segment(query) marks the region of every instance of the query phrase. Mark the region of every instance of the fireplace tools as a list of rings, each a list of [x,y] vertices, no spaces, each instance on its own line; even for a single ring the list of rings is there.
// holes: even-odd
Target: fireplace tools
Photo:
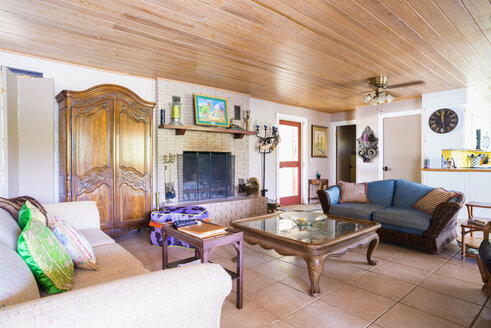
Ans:
[[[261,189],[261,196],[266,196],[266,192],[268,191],[265,186],[265,168],[266,154],[272,153],[278,144],[280,139],[279,138],[278,128],[274,126],[271,127],[271,133],[268,137],[268,131],[269,129],[267,125],[264,125],[264,137],[260,137],[260,126],[256,125],[257,136],[259,145],[258,150],[262,155],[262,185],[263,189]]]
[[[176,197],[176,193],[174,185],[174,178],[175,164],[177,155],[169,153],[168,155],[164,155],[164,167],[165,189],[165,197],[168,202],[174,202]]]

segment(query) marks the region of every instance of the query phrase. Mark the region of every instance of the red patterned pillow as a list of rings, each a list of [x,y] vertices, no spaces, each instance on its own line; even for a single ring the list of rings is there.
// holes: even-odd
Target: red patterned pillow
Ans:
[[[339,203],[369,203],[367,195],[367,182],[361,183],[351,183],[340,181],[338,184],[340,191]]]
[[[459,195],[459,193],[455,192],[448,191],[440,187],[433,190],[423,197],[416,202],[413,207],[425,213],[432,214],[435,209],[439,204],[447,201]]]

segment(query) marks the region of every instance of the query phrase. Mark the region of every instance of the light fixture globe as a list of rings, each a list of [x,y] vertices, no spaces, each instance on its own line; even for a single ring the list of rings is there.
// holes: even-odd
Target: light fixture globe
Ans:
[[[367,96],[362,97],[362,101],[367,104],[369,104],[372,98],[370,94],[365,95]]]
[[[390,103],[396,98],[392,96],[393,95],[388,94],[387,95],[386,99],[387,103]]]

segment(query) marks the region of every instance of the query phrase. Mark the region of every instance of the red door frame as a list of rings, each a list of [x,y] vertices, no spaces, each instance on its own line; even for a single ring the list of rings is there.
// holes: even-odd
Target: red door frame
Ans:
[[[297,127],[298,131],[298,157],[297,161],[286,161],[280,162],[279,168],[283,168],[292,167],[296,167],[298,172],[298,195],[285,197],[280,198],[280,206],[284,206],[296,204],[301,204],[301,184],[302,186],[301,177],[301,146],[302,142],[301,137],[301,123],[299,122],[288,121],[284,120],[280,120],[279,123],[281,125],[286,125],[290,126]]]

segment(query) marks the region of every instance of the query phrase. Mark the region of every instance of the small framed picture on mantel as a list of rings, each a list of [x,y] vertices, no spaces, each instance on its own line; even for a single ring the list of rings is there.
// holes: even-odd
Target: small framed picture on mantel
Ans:
[[[228,110],[227,103],[227,99],[223,98],[214,97],[198,94],[194,94],[195,116],[197,125],[205,125],[221,127],[229,127]]]
[[[312,125],[311,138],[311,157],[320,158],[327,158],[327,136],[328,128],[323,126]]]

